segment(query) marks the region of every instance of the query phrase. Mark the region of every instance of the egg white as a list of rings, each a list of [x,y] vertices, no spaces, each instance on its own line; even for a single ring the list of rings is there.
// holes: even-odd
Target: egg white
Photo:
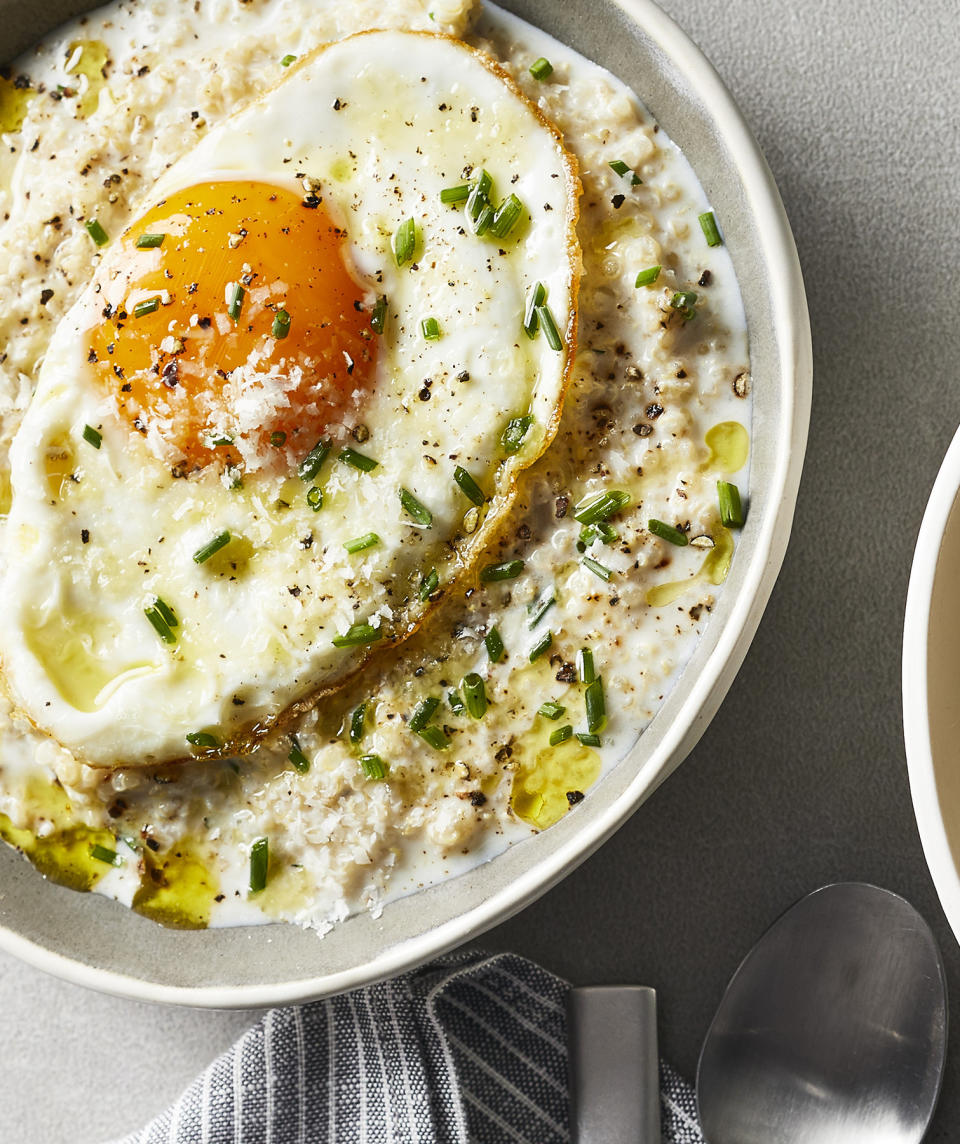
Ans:
[[[208,731],[221,754],[247,749],[287,711],[343,684],[373,652],[414,632],[429,605],[418,593],[425,572],[436,567],[442,587],[476,563],[512,503],[517,475],[545,449],[555,430],[572,359],[579,263],[575,240],[577,178],[557,133],[485,57],[448,37],[390,31],[359,34],[317,51],[261,99],[215,129],[159,182],[151,199],[212,179],[244,177],[295,187],[303,176],[319,181],[325,207],[347,234],[351,264],[372,293],[390,301],[373,390],[355,412],[370,438],[354,447],[380,462],[372,473],[359,472],[331,456],[320,475],[325,505],[314,513],[295,474],[256,473],[232,490],[212,468],[181,480],[119,416],[85,359],[83,330],[96,306],[97,281],[111,271],[109,250],[97,278],[53,334],[32,402],[11,449],[13,504],[4,528],[0,649],[6,681],[20,710],[92,766],[143,765],[185,756],[188,733]],[[441,204],[438,192],[488,170],[500,196],[515,192],[530,213],[517,234],[501,243],[471,234],[462,208]],[[526,297],[542,281],[564,343],[560,353],[520,328]],[[420,233],[416,263],[397,267],[390,244],[399,224],[414,216]],[[176,610],[176,644],[163,644],[144,616],[158,595]],[[534,418],[519,453],[505,453],[500,438],[507,420],[520,413]],[[452,478],[457,464],[469,470],[490,498],[478,515]],[[331,641],[363,621],[384,637],[370,647],[338,648]],[[192,559],[196,550],[224,529],[242,540],[201,566]],[[397,497],[403,486],[433,513],[431,528],[412,521]],[[381,540],[374,548],[349,556],[343,544],[372,529]],[[436,317],[443,336],[425,341],[421,320]],[[99,450],[83,439],[84,425],[101,426]],[[347,424],[332,428],[336,445],[349,444]]]

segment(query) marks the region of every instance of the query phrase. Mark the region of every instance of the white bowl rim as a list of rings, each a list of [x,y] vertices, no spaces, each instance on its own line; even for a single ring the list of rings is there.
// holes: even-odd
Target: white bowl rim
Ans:
[[[928,654],[932,600],[943,543],[950,516],[960,494],[960,432],[958,428],[944,457],[927,503],[917,539],[908,587],[904,624],[902,656],[902,687],[903,729],[911,796],[925,858],[943,909],[955,934],[960,935],[960,879],[943,820],[937,788],[930,724]]]
[[[806,298],[793,236],[774,179],[745,120],[716,71],[697,46],[653,0],[612,0],[628,18],[637,23],[683,73],[690,87],[717,121],[734,169],[747,192],[768,270],[773,336],[781,351],[783,408],[768,485],[770,501],[745,580],[719,638],[676,718],[655,750],[617,799],[584,830],[535,864],[505,888],[459,916],[383,951],[380,955],[342,971],[267,985],[179,986],[142,980],[116,971],[88,965],[48,949],[0,925],[0,948],[59,978],[128,999],[216,1009],[246,1009],[290,1004],[342,992],[388,978],[448,951],[510,917],[551,887],[609,838],[691,750],[710,721],[737,672],[754,635],[782,563],[790,533],[806,443],[812,393],[812,347]]]

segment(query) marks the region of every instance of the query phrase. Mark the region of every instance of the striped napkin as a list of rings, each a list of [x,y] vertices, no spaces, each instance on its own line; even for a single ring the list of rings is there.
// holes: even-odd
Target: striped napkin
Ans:
[[[569,1141],[565,1030],[566,983],[517,955],[469,953],[449,956],[403,976],[324,1001],[270,1011],[194,1081],[174,1105],[146,1127],[115,1144],[447,1144],[565,1144]],[[661,1062],[662,1139],[667,1144],[705,1144],[697,1122],[693,1089],[667,1065]]]

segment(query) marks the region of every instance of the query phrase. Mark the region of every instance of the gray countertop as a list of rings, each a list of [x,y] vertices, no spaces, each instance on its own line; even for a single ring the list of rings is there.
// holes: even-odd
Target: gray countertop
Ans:
[[[771,165],[793,225],[807,285],[814,336],[815,390],[809,447],[791,547],[759,632],[727,699],[694,753],[609,843],[550,894],[482,939],[483,947],[519,951],[579,983],[632,982],[659,989],[662,1051],[682,1071],[692,1076],[701,1038],[730,975],[759,934],[799,896],[831,880],[865,879],[903,894],[926,916],[941,943],[953,1002],[947,1074],[930,1141],[949,1141],[960,1133],[960,949],[945,920],[926,868],[911,808],[902,740],[899,673],[903,610],[913,547],[928,492],[960,416],[960,171],[958,11],[955,0],[890,0],[842,6],[831,0],[747,0],[719,6],[709,0],[660,0],[712,59],[746,115]],[[0,954],[0,1000],[7,1045],[0,1083],[0,1140],[37,1144],[90,1144],[136,1128],[163,1106],[256,1016],[165,1009],[104,997],[49,978]]]

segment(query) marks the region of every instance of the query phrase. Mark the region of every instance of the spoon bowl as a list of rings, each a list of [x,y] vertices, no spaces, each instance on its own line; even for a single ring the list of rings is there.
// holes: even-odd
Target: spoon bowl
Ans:
[[[946,1045],[946,992],[942,959],[929,927],[908,902],[889,891],[859,883],[841,883],[822,888],[798,902],[771,927],[745,959],[730,982],[705,1039],[697,1070],[697,1097],[704,1136],[712,1144],[919,1144],[929,1124],[939,1095]]]

